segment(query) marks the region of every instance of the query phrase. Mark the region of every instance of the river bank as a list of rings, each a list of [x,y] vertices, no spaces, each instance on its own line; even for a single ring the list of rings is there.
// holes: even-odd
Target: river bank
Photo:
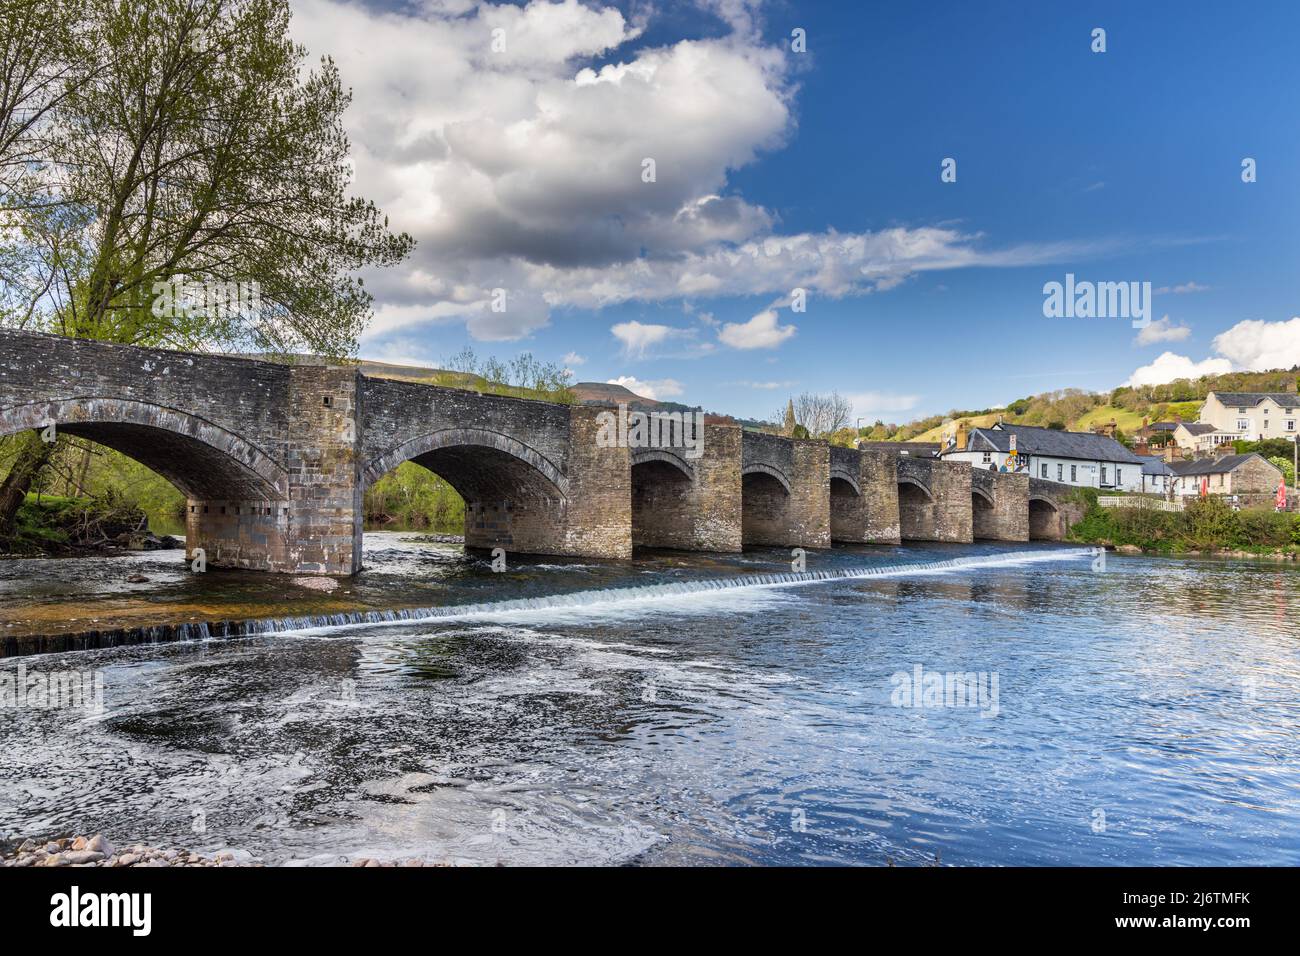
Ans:
[[[1168,512],[1145,507],[1103,508],[1098,505],[1096,490],[1084,489],[1080,497],[1086,507],[1084,518],[1070,529],[1069,541],[1112,548],[1121,553],[1197,557],[1254,558],[1288,561],[1300,560],[1300,514],[1262,509],[1235,510],[1220,498],[1211,497],[1189,501],[1182,512]]]
[[[165,532],[178,529],[184,534],[183,526],[173,522],[171,527],[156,530],[151,526],[167,522],[152,521],[140,507],[113,494],[92,498],[85,498],[29,493],[17,515],[13,534],[0,540],[0,559],[87,557],[133,551],[169,550],[184,547],[184,540]]]
[[[181,849],[162,849],[137,843],[117,850],[101,833],[88,837],[82,836],[43,840],[26,839],[8,852],[0,852],[0,867],[79,867],[119,868],[260,866],[247,852],[225,851],[209,856]]]

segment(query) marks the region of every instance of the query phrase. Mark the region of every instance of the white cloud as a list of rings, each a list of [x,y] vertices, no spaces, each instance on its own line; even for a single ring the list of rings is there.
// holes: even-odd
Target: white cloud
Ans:
[[[1182,378],[1194,379],[1203,375],[1220,374],[1232,371],[1232,364],[1225,358],[1210,358],[1200,362],[1166,351],[1151,363],[1136,370],[1125,384],[1131,386],[1164,384]]]
[[[725,25],[718,36],[628,50],[643,28],[611,6],[567,0],[494,5],[476,0],[431,0],[389,11],[344,0],[294,0],[293,33],[314,54],[332,54],[355,99],[346,116],[359,194],[376,201],[394,227],[414,234],[419,243],[408,264],[365,274],[381,313],[366,340],[441,322],[464,322],[475,339],[521,339],[547,324],[553,309],[684,298],[785,293],[796,286],[834,298],[887,288],[918,272],[972,266],[1009,266],[1075,259],[1098,251],[1098,244],[1058,243],[986,249],[978,235],[947,228],[894,228],[872,233],[777,234],[775,216],[730,189],[731,174],[784,143],[794,127],[795,62],[784,44],[767,45],[759,37],[756,0],[700,0]],[[512,307],[498,314],[484,307],[495,287],[509,290]],[[657,182],[642,182],[642,159],[657,163]],[[505,52],[492,52],[492,29],[504,29]]]
[[[1135,344],[1142,346],[1164,342],[1182,341],[1188,338],[1191,332],[1190,327],[1173,324],[1168,315],[1164,315],[1161,319],[1151,322],[1141,330],[1135,340]]]
[[[633,376],[621,376],[617,378],[607,380],[607,384],[620,385],[645,398],[656,400],[663,400],[682,395],[684,390],[680,382],[671,378],[667,378],[659,380],[641,380]]]
[[[745,350],[763,348],[775,348],[795,334],[797,326],[792,325],[780,326],[776,311],[771,308],[757,314],[745,323],[725,323],[718,332],[718,339],[724,344],[733,348]]]
[[[1294,317],[1289,320],[1270,323],[1260,320],[1248,320],[1240,322],[1216,337],[1212,343],[1215,351],[1229,359],[1237,370],[1266,370],[1300,365],[1300,317]]]
[[[919,396],[906,394],[875,391],[853,393],[846,396],[852,405],[854,418],[863,418],[866,424],[870,424],[879,419],[886,420],[892,415],[913,410],[920,400]]]
[[[1209,374],[1220,374],[1232,371],[1263,371],[1300,365],[1300,316],[1286,321],[1268,322],[1261,320],[1244,320],[1216,336],[1212,343],[1217,356],[1197,362],[1188,357],[1165,351],[1152,363],[1136,370],[1125,385],[1164,384],[1178,378],[1192,378]]]
[[[1186,294],[1210,290],[1211,286],[1200,284],[1194,281],[1189,282],[1172,286],[1162,286],[1155,289],[1155,294],[1165,294],[1169,293],[1180,294]]]
[[[581,366],[587,362],[586,357],[571,351],[563,357],[562,362],[565,366],[572,367]]]
[[[648,324],[633,320],[617,324],[611,327],[611,333],[622,343],[625,354],[631,357],[642,357],[655,346],[660,345],[672,339],[691,336],[691,331],[660,324]]]

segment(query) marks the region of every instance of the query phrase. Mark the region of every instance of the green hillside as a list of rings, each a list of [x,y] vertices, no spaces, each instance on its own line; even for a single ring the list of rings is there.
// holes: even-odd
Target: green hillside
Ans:
[[[1196,421],[1205,396],[1211,391],[1284,391],[1297,381],[1297,368],[1262,372],[1236,372],[1190,380],[1180,380],[1159,386],[1120,387],[1106,394],[1067,388],[1015,400],[1002,409],[953,410],[944,415],[934,415],[901,425],[879,422],[866,433],[872,440],[922,441],[939,442],[952,421],[963,420],[974,427],[987,427],[1002,418],[1005,422],[1080,431],[1086,431],[1114,420],[1122,433],[1131,434],[1141,427],[1143,419],[1150,421],[1171,420],[1176,414],[1186,421]]]

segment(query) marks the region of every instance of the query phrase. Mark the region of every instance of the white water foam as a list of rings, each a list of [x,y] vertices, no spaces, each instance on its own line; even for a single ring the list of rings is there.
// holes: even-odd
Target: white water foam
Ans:
[[[1060,549],[952,559],[944,561],[816,571],[772,573],[634,587],[617,587],[540,597],[389,611],[335,615],[325,619],[287,619],[279,621],[249,622],[247,633],[274,633],[319,634],[342,629],[435,621],[455,621],[524,618],[533,623],[542,615],[581,613],[585,618],[672,601],[707,599],[744,590],[782,588],[838,581],[939,574],[977,568],[993,568],[1092,557],[1092,549]]]

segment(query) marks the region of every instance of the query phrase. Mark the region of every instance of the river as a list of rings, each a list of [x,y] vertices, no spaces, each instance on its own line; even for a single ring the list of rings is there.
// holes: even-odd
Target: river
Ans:
[[[226,572],[188,573],[181,552],[0,564],[0,633],[19,634],[215,619],[309,619],[238,639],[189,640],[0,660],[0,677],[74,670],[102,677],[103,709],[0,709],[0,838],[103,832],[115,842],[238,851],[271,864],[321,864],[376,857],[479,864],[1133,864],[1297,864],[1300,852],[1300,571],[1277,564],[1110,556],[1103,571],[1080,549],[1048,545],[917,545],[808,552],[808,571],[844,575],[828,580],[755,578],[790,571],[788,551],[760,550],[734,556],[651,552],[632,561],[516,560],[504,572],[413,533],[366,534],[366,572],[326,593],[315,580]],[[378,611],[442,607],[442,617],[382,623]],[[908,693],[919,674],[951,679],[934,695]]]

